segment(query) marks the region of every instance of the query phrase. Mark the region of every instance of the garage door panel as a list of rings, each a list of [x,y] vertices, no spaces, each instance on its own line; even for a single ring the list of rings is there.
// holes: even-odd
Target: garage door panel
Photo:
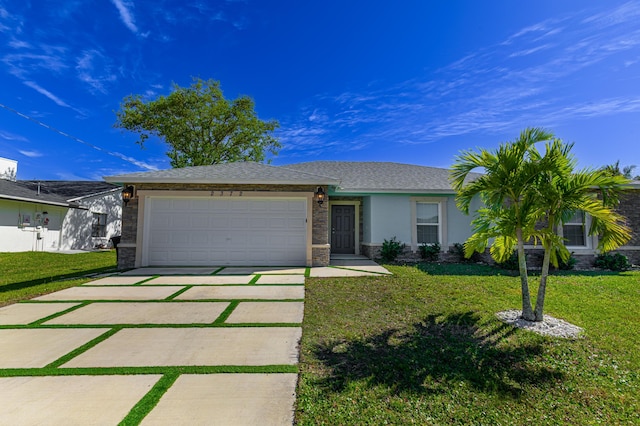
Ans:
[[[152,265],[215,265],[306,265],[307,224],[306,220],[307,208],[306,199],[239,199],[233,200],[218,198],[163,198],[151,197],[148,201],[148,226],[144,246],[148,254],[147,264]]]

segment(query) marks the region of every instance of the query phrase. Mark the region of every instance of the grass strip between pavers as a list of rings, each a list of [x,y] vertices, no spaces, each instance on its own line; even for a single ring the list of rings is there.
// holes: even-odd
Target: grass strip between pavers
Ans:
[[[305,278],[309,278],[310,277],[311,269],[310,267],[306,267],[305,269],[304,276]]]
[[[42,323],[71,312],[81,308],[88,305],[93,302],[88,301],[77,305],[56,313],[40,319],[28,324],[28,326],[35,327],[42,325]]]
[[[160,277],[160,275],[155,275],[151,277],[135,283],[136,284],[132,284],[132,286],[139,286],[143,284],[152,280]]]
[[[162,300],[170,301],[174,299],[176,297],[182,294],[192,288],[194,286],[189,285],[187,286],[164,299]]]
[[[157,405],[161,398],[174,383],[180,375],[179,373],[170,373],[164,375],[152,388],[129,412],[119,424],[119,426],[138,425],[153,409]]]
[[[226,268],[224,267],[219,267],[219,268],[212,272],[210,275],[215,275],[224,270]]]
[[[212,324],[213,325],[220,325],[224,323],[235,309],[236,309],[240,302],[236,301],[231,301],[231,302],[227,307]]]
[[[56,376],[73,376],[124,375],[177,374],[210,374],[233,373],[245,374],[258,373],[298,373],[298,365],[283,364],[281,365],[247,366],[239,365],[201,366],[154,366],[132,367],[101,367],[79,368],[57,368],[48,366],[43,368],[16,368],[0,369],[0,377],[33,377]]]
[[[258,280],[259,280],[262,275],[260,274],[256,274],[249,282],[247,285],[256,285]]]
[[[115,327],[72,351],[58,359],[49,364],[44,368],[55,368],[60,366],[77,356],[81,354],[117,333],[122,328],[118,327]],[[92,328],[96,328],[95,326]]]

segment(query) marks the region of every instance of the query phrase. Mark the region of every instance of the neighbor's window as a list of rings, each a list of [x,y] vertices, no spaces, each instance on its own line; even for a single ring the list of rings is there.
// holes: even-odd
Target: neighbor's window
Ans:
[[[106,232],[107,214],[99,213],[93,213],[92,232],[92,237],[106,237]]]
[[[439,205],[436,203],[432,203],[416,202],[416,214],[417,240],[418,244],[428,244],[439,243],[439,228],[440,224],[439,211]]]
[[[584,212],[580,212],[576,212],[572,218],[563,225],[563,236],[566,240],[566,246],[586,246],[585,231],[585,219]]]

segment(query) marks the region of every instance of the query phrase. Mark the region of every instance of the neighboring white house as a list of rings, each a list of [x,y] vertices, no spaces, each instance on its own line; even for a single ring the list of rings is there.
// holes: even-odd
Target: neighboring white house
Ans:
[[[0,179],[15,181],[17,172],[17,161],[0,157]]]
[[[15,181],[0,179],[0,252],[79,250],[88,250],[108,246],[110,238],[120,234],[121,224],[122,205],[120,188],[114,185],[97,181]]]

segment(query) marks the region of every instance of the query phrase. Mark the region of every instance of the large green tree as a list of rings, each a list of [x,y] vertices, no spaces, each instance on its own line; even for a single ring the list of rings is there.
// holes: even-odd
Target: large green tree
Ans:
[[[138,144],[142,147],[150,136],[157,136],[169,145],[168,155],[171,160],[171,166],[175,168],[241,161],[264,162],[267,151],[275,156],[281,146],[272,133],[279,125],[276,120],[266,121],[259,119],[254,109],[254,101],[247,96],[241,96],[231,102],[224,97],[218,81],[195,79],[190,87],[181,87],[175,84],[171,93],[167,96],[160,96],[153,100],[146,100],[142,95],[132,95],[125,98],[116,114],[117,118],[115,127],[125,129],[139,134]]]
[[[456,202],[459,209],[468,215],[471,202],[474,197],[479,196],[485,207],[479,209],[473,223],[474,233],[465,244],[465,254],[469,256],[476,251],[483,252],[491,241],[490,254],[498,261],[506,261],[516,248],[517,251],[522,295],[522,315],[524,319],[533,321],[535,319],[530,297],[524,242],[531,238],[535,230],[530,218],[537,209],[531,188],[540,170],[555,165],[543,163],[536,151],[532,149],[536,143],[553,139],[553,134],[539,128],[526,128],[516,141],[501,144],[496,151],[481,150],[477,151],[466,151],[457,156],[451,171],[452,185],[457,192]],[[485,170],[483,175],[467,183],[468,174],[479,168]]]

